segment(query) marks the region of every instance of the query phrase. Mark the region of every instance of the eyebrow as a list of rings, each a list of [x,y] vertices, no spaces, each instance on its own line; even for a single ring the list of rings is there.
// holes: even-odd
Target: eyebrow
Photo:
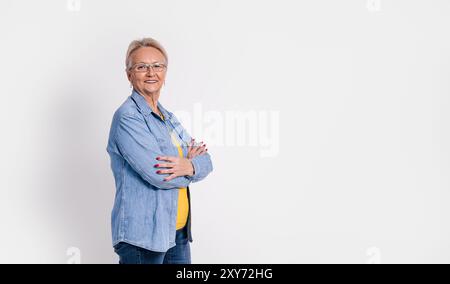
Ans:
[[[158,61],[154,61],[149,64],[158,63],[166,64],[163,60],[163,62]],[[147,64],[149,63],[145,62],[141,62],[143,61],[135,63],[136,64],[142,63]]]

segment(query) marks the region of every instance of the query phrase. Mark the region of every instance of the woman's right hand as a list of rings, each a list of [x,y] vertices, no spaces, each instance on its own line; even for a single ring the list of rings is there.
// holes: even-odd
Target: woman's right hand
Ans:
[[[187,158],[190,160],[197,156],[199,156],[204,154],[207,152],[206,145],[201,142],[200,145],[195,145],[195,139],[191,139],[191,142],[189,146],[188,147],[188,151]]]

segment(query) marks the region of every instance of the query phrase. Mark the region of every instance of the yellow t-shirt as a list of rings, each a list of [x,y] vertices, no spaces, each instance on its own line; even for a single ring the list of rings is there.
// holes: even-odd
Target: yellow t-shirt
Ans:
[[[178,201],[177,217],[176,224],[176,230],[182,229],[186,224],[187,222],[189,211],[189,205],[187,193],[187,188],[179,188]],[[177,147],[179,156],[182,157],[184,156],[183,153],[181,146],[178,139],[177,139],[175,131],[171,131],[171,137],[172,141],[176,146]],[[161,118],[164,120],[164,117]]]

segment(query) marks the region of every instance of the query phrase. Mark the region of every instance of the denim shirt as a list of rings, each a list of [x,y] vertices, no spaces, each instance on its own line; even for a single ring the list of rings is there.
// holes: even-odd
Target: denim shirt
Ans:
[[[160,156],[172,156],[179,157],[177,148],[172,142],[169,130],[175,131],[179,138],[184,156],[187,156],[187,147],[190,142],[191,137],[183,127],[173,113],[169,112],[158,101],[158,107],[165,119],[154,113],[143,96],[133,89],[131,96],[115,111],[112,121],[107,148],[110,158],[112,171],[114,176],[116,189],[114,204],[111,215],[111,225],[113,246],[122,241],[153,251],[164,252],[175,245],[177,209],[178,203],[178,189],[184,187],[189,188],[190,183],[203,180],[213,169],[211,159],[208,153],[195,157],[191,160],[194,168],[194,175],[177,177],[169,181],[162,181],[169,174],[156,174],[155,164],[162,163],[155,159]],[[190,217],[188,221],[190,236]]]

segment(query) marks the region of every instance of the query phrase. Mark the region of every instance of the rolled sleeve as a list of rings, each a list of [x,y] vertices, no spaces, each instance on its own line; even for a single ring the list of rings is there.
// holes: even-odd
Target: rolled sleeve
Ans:
[[[194,157],[191,161],[194,168],[194,175],[189,178],[193,181],[191,182],[197,182],[203,180],[213,169],[212,162],[209,153],[205,153],[205,154]]]

